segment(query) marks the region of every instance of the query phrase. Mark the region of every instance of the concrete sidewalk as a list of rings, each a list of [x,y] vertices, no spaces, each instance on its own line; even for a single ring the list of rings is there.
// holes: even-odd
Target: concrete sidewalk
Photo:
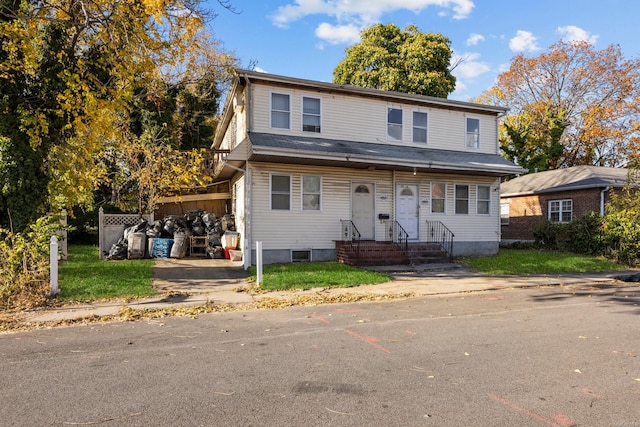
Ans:
[[[374,285],[365,285],[353,288],[339,288],[313,289],[302,291],[282,291],[252,295],[241,290],[248,288],[247,274],[238,263],[222,260],[187,259],[183,260],[160,259],[155,262],[153,286],[169,294],[127,302],[106,302],[34,311],[26,316],[25,322],[44,322],[68,320],[90,316],[107,316],[116,314],[123,306],[138,309],[159,309],[175,307],[200,305],[209,302],[220,304],[248,304],[266,297],[285,299],[298,295],[323,293],[327,295],[344,294],[412,294],[416,296],[439,295],[535,286],[553,286],[575,284],[602,284],[617,282],[616,277],[634,274],[638,271],[623,271],[596,273],[582,273],[550,275],[504,276],[489,276],[475,272],[457,264],[428,264],[409,267],[403,266],[372,267],[371,269],[388,274],[392,279],[389,283]]]

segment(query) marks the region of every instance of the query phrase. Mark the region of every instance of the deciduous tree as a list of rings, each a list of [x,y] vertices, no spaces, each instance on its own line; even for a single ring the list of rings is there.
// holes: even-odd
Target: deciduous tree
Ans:
[[[350,84],[364,87],[446,98],[455,88],[455,77],[450,73],[451,48],[449,39],[439,34],[420,32],[417,27],[411,25],[402,30],[394,24],[377,24],[361,31],[361,42],[346,49],[346,57],[335,67],[333,82],[339,84]]]
[[[619,47],[613,45],[599,51],[586,42],[567,42],[559,41],[538,57],[529,58],[519,54],[512,60],[510,68],[499,76],[495,85],[479,97],[477,101],[510,107],[510,115],[506,118],[501,138],[504,151],[511,159],[526,160],[533,153],[546,153],[547,158],[541,163],[533,161],[537,168],[554,168],[582,165],[622,166],[637,152],[640,135],[640,61],[636,59],[625,59]]]

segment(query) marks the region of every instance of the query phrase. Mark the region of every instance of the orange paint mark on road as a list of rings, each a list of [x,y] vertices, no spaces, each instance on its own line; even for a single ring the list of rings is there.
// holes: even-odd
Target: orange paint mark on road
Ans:
[[[376,337],[370,336],[363,336],[355,332],[345,328],[344,332],[380,350],[387,353],[390,353],[390,350],[377,344],[375,344],[379,341]]]
[[[330,321],[323,317],[319,316],[315,313],[312,313],[310,317],[323,323],[328,324],[330,323]]]
[[[580,390],[585,394],[591,397],[593,397],[599,399],[603,399],[604,397],[604,396],[597,394],[590,390],[585,388],[584,388]]]
[[[565,416],[561,414],[556,415],[553,417],[555,421],[550,420],[543,417],[537,414],[532,411],[497,396],[493,394],[488,394],[488,397],[504,405],[520,412],[549,426],[554,427],[572,427],[576,425],[575,423],[570,420]]]

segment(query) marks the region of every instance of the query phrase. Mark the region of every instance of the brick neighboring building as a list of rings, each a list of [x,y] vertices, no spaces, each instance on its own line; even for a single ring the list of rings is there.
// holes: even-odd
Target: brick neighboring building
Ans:
[[[533,231],[537,223],[546,220],[557,222],[568,222],[592,212],[603,214],[606,204],[610,199],[612,191],[625,187],[627,180],[628,169],[591,166],[578,166],[524,175],[501,184],[500,196],[501,204],[501,242],[534,240]]]

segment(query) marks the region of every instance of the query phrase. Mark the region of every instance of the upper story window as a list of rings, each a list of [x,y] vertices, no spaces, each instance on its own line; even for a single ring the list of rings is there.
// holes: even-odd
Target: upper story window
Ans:
[[[319,98],[303,97],[302,100],[303,115],[302,118],[302,130],[306,132],[311,132],[320,133],[321,129],[321,102]]]
[[[564,200],[553,200],[549,201],[548,219],[552,222],[557,222],[564,223],[571,222],[572,218],[572,199],[566,199]]]
[[[463,184],[455,184],[455,214],[469,214],[469,185]]]
[[[446,191],[446,184],[435,182],[431,184],[431,213],[445,213]]]
[[[427,143],[427,113],[414,111],[412,119],[412,142],[423,143]]]
[[[490,196],[491,192],[490,190],[490,186],[482,185],[478,185],[476,189],[476,203],[477,201],[476,213],[479,215],[490,215]]]
[[[302,176],[302,210],[307,211],[319,211],[321,207],[321,196],[322,180],[320,176]]]
[[[387,135],[388,139],[395,141],[402,141],[403,113],[401,108],[388,107],[387,122]]]
[[[290,117],[291,111],[290,94],[272,93],[271,96],[271,128],[290,129]]]
[[[271,201],[270,206],[272,210],[291,210],[291,177],[288,175],[280,175],[272,174],[270,177],[270,187]]]
[[[479,148],[480,138],[480,120],[475,118],[466,118],[466,148]]]

